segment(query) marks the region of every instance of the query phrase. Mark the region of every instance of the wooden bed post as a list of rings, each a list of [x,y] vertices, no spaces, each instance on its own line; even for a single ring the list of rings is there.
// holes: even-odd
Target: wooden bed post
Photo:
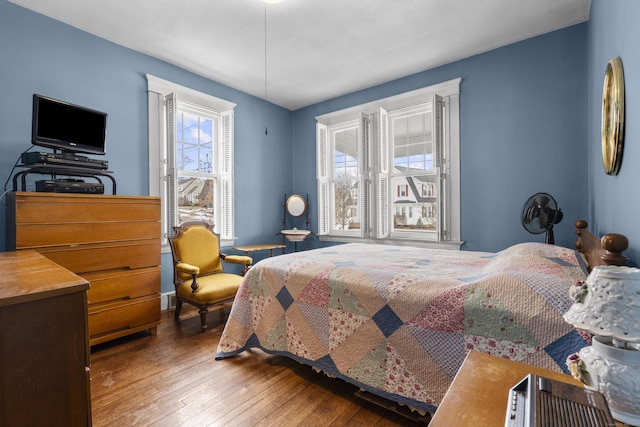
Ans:
[[[628,248],[629,242],[627,237],[623,235],[614,233],[610,233],[603,236],[601,240],[602,247],[605,249],[605,253],[602,258],[606,265],[626,265],[627,261],[627,257],[621,253]]]
[[[577,238],[576,245],[576,249],[587,257],[590,270],[597,265],[613,265],[624,266],[627,262],[627,257],[621,253],[628,248],[629,242],[627,237],[621,234],[611,233],[605,235],[600,239],[587,230],[588,223],[582,219],[575,222]]]

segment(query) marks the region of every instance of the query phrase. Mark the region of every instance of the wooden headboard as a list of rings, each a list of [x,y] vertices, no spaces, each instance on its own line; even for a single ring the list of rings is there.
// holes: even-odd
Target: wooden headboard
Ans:
[[[609,233],[600,238],[591,233],[586,229],[588,225],[586,221],[582,220],[578,220],[575,224],[578,237],[576,244],[576,249],[580,252],[585,255],[588,261],[588,267],[590,272],[596,265],[613,265],[624,266],[627,262],[627,257],[621,253],[628,248],[629,243],[627,237],[621,234]]]

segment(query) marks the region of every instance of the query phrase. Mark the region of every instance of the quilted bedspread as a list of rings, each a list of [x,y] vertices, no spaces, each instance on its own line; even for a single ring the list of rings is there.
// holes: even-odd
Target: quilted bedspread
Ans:
[[[233,356],[249,348],[259,348],[269,353],[284,355],[351,383],[373,394],[425,411],[435,411],[468,352],[474,350],[554,370],[568,373],[565,363],[567,356],[588,344],[588,339],[563,321],[562,314],[570,308],[569,288],[587,275],[581,254],[571,249],[539,243],[518,244],[497,253],[422,249],[411,247],[352,243],[273,257],[260,261],[246,275],[236,297],[217,350],[216,359]]]

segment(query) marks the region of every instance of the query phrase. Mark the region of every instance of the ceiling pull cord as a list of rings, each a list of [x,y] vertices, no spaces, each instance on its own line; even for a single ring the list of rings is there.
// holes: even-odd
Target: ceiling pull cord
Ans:
[[[268,135],[267,118],[267,105],[268,101],[267,90],[267,8],[265,3],[264,16],[264,98],[265,102],[264,107],[265,132],[265,135]]]

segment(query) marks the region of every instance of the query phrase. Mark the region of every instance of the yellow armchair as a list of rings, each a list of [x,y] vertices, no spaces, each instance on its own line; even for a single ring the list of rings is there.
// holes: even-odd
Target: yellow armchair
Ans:
[[[174,235],[169,240],[173,258],[174,270],[174,281],[176,298],[175,319],[179,318],[183,301],[199,308],[202,332],[207,329],[206,319],[209,307],[228,302],[233,300],[242,280],[242,276],[224,272],[223,262],[245,265],[245,270],[249,268],[252,262],[252,257],[237,255],[226,255],[220,251],[219,237],[213,230],[213,225],[203,221],[190,221],[174,228]]]

